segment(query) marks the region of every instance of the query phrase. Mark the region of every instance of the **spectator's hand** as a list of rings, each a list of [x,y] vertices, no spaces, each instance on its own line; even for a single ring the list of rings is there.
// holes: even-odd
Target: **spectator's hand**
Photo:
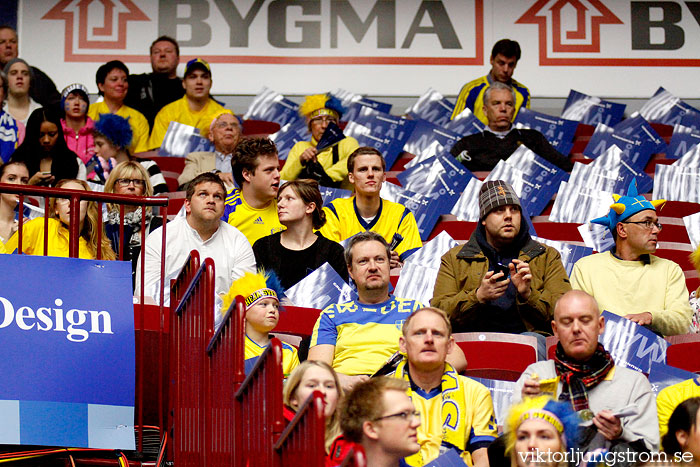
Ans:
[[[217,174],[220,179],[226,184],[231,185],[233,185],[233,177],[232,173],[218,172]]]
[[[531,377],[531,378],[525,380],[523,387],[521,391],[521,397],[524,399],[529,397],[533,397],[537,396],[541,394],[540,383],[538,378]]]
[[[401,261],[399,256],[397,252],[392,250],[391,252],[390,263],[390,269],[399,268],[401,268],[403,263]]]
[[[36,172],[29,180],[29,185],[37,185],[46,186],[51,184],[54,180],[54,176],[49,173]]]
[[[528,299],[531,293],[531,283],[532,275],[529,267],[529,263],[516,259],[514,259],[509,265],[511,279],[518,293],[524,300]]]
[[[345,394],[347,394],[353,387],[357,383],[365,381],[369,379],[369,375],[349,375],[338,373],[338,379],[342,388],[343,388]]]
[[[315,147],[308,147],[300,156],[300,161],[302,165],[305,165],[310,162],[315,162],[316,160],[316,156],[318,152]]]
[[[608,440],[614,440],[620,437],[623,431],[620,419],[614,415],[610,410],[602,410],[596,414],[592,421],[602,435]]]
[[[640,325],[650,325],[652,322],[652,316],[650,312],[644,312],[640,313],[627,314],[624,317]]]
[[[510,283],[510,279],[498,280],[505,275],[501,272],[494,274],[494,271],[488,271],[484,276],[479,287],[476,292],[476,296],[479,303],[485,303],[496,299],[500,297],[505,293],[507,288]]]

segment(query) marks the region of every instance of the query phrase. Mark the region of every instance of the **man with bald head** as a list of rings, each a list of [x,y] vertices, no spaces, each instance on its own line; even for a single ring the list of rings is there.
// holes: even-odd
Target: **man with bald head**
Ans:
[[[582,448],[589,450],[604,448],[610,450],[657,451],[659,446],[659,437],[655,399],[648,381],[644,374],[616,365],[610,355],[598,341],[598,336],[604,332],[605,320],[600,314],[596,300],[586,292],[573,290],[563,295],[555,305],[552,329],[559,341],[554,359],[532,364],[525,370],[516,384],[512,403],[518,402],[523,398],[546,394],[571,403],[574,410],[581,413],[584,418],[591,417],[593,423],[584,431]]]

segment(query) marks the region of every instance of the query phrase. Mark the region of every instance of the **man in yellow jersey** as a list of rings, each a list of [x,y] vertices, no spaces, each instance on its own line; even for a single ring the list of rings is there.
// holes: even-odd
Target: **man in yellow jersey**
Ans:
[[[329,305],[321,314],[313,330],[308,359],[324,361],[332,366],[337,373],[342,387],[348,389],[358,382],[366,380],[379,369],[397,351],[402,324],[412,312],[422,307],[421,303],[411,299],[396,298],[389,293],[389,246],[382,236],[372,231],[357,234],[351,238],[345,252],[349,273],[357,288],[358,297],[356,301]],[[459,370],[466,367],[463,352],[456,346],[450,359]]]
[[[421,447],[419,452],[405,459],[409,466],[424,466],[449,449],[455,449],[468,465],[488,466],[487,447],[497,438],[497,428],[490,391],[484,386],[471,379],[459,375],[446,360],[447,355],[455,346],[449,319],[444,311],[436,308],[422,308],[410,314],[404,323],[399,343],[401,353],[407,355],[394,372],[394,377],[407,381],[410,385],[408,393],[417,411],[421,412],[421,424],[418,430],[418,441]]]
[[[485,124],[488,124],[484,108],[484,93],[493,82],[501,82],[514,88],[516,95],[514,118],[521,106],[530,107],[530,93],[527,87],[512,78],[515,68],[521,56],[521,50],[518,42],[508,39],[501,39],[493,46],[490,61],[492,67],[489,73],[464,85],[460,92],[451,118],[453,119],[462,112],[465,108],[469,108],[476,117]]]
[[[183,84],[185,95],[181,98],[163,107],[156,116],[148,144],[149,149],[160,148],[169,125],[173,121],[198,128],[202,135],[205,135],[214,116],[224,110],[223,106],[213,99],[210,95],[212,84],[211,70],[209,64],[201,58],[195,58],[188,62],[185,69]]]
[[[399,267],[402,261],[422,246],[418,228],[413,214],[405,206],[380,198],[380,191],[383,183],[386,179],[386,162],[379,151],[371,147],[360,147],[347,158],[348,177],[354,188],[354,196],[348,198],[336,199],[324,208],[327,222],[319,231],[323,236],[333,241],[340,242],[358,233],[371,230],[380,234],[388,244],[396,244],[391,253],[391,268]]]
[[[228,193],[225,203],[225,210],[222,219],[240,230],[248,239],[251,245],[260,238],[280,231],[284,229],[278,218],[276,198],[280,183],[280,177],[278,156],[275,144],[267,138],[251,138],[242,140],[235,149],[231,160],[232,170],[234,180],[239,187]]]

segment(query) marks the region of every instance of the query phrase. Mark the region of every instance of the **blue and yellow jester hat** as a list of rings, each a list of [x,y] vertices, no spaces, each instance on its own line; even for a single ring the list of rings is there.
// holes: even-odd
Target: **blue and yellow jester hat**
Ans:
[[[338,121],[346,110],[339,99],[327,93],[328,94],[319,94],[306,96],[305,101],[299,106],[299,113],[308,119],[309,123],[313,119],[320,116],[327,115],[334,116]]]
[[[223,298],[223,306],[221,310],[222,314],[225,314],[230,306],[235,300],[236,296],[240,295],[245,298],[246,309],[250,308],[260,301],[266,298],[274,298],[279,304],[280,298],[284,292],[283,288],[276,274],[271,271],[267,272],[260,269],[257,273],[246,272],[243,276],[233,282],[228,292]]]
[[[609,229],[610,231],[614,231],[618,223],[623,221],[635,214],[641,211],[650,209],[655,211],[662,208],[666,201],[662,199],[650,201],[638,194],[636,182],[634,179],[629,186],[627,196],[622,196],[614,193],[612,196],[615,203],[610,206],[610,210],[607,216],[602,217],[591,220],[590,222],[602,225]]]

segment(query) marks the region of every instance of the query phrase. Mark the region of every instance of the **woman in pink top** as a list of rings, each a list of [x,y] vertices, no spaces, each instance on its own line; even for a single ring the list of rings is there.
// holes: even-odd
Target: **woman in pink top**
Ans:
[[[61,106],[64,112],[64,116],[61,120],[65,140],[68,148],[76,153],[86,166],[95,153],[94,146],[93,132],[94,124],[93,120],[87,116],[89,104],[88,90],[83,84],[75,83],[68,86],[62,91],[61,98]]]

